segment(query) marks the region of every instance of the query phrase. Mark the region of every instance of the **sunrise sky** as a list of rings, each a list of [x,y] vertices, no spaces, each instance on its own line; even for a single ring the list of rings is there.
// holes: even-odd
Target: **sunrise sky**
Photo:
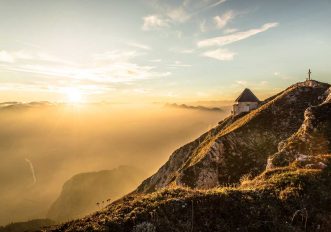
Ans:
[[[122,102],[169,102],[211,100],[232,100],[244,87],[249,87],[262,99],[283,89],[291,84],[305,79],[308,68],[312,69],[314,79],[330,83],[331,77],[330,61],[331,53],[330,37],[331,7],[331,0],[248,0],[186,0],[182,1],[136,0],[0,0],[0,101],[76,101],[93,102],[97,101]]]

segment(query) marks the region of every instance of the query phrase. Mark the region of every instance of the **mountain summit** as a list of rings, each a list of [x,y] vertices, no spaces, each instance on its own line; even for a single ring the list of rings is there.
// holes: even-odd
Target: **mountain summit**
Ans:
[[[146,193],[169,186],[181,186],[206,189],[228,184],[238,183],[241,177],[245,175],[256,176],[264,170],[267,164],[268,157],[274,153],[278,152],[279,144],[284,141],[296,132],[301,126],[304,120],[305,111],[311,106],[315,106],[324,102],[327,97],[327,91],[330,85],[314,81],[308,81],[293,85],[284,91],[270,98],[265,100],[259,108],[245,115],[231,116],[220,122],[218,126],[204,134],[194,141],[180,148],[173,153],[167,163],[160,168],[158,172],[146,180],[138,187],[137,192]]]
[[[134,192],[111,204],[104,209],[82,219],[66,223],[50,230],[55,231],[162,231],[314,231],[331,231],[331,205],[331,88],[329,84],[310,80],[294,85],[261,103],[260,107],[250,112],[226,118],[214,128],[193,141],[176,150],[165,164],[152,176],[144,181]]]

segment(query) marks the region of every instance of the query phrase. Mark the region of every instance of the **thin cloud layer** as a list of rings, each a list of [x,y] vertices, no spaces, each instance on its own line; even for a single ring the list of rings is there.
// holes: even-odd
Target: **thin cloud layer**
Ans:
[[[142,29],[145,31],[153,30],[154,29],[158,29],[166,27],[170,26],[169,25],[169,21],[165,19],[161,16],[157,15],[150,15],[143,18],[143,24]]]
[[[217,49],[215,50],[207,51],[203,53],[203,56],[215,59],[222,61],[228,61],[233,60],[236,53],[230,51],[226,49]]]
[[[141,80],[165,77],[172,74],[169,72],[159,72],[155,66],[141,65],[132,60],[141,55],[136,50],[125,51],[115,50],[93,55],[90,59],[88,64],[74,65],[70,62],[61,62],[61,59],[47,54],[37,56],[33,54],[25,53],[25,57],[16,55],[19,52],[12,52],[2,51],[2,54],[6,54],[0,62],[0,67],[1,71],[21,73],[27,73],[33,75],[34,79],[20,82],[8,81],[5,83],[6,89],[20,85],[26,86],[26,89],[30,89],[31,85],[37,88],[59,91],[63,88],[70,86],[75,86],[83,90],[88,94],[93,92],[92,90],[98,89],[109,90],[114,84],[129,84]]]
[[[197,44],[198,47],[204,47],[219,46],[223,46],[236,42],[246,39],[255,35],[266,31],[279,25],[277,22],[272,22],[274,23],[269,23],[265,24],[261,27],[256,29],[251,29],[246,31],[238,32],[228,35],[216,37],[211,38],[199,41]]]
[[[132,47],[145,50],[151,50],[151,47],[145,44],[142,44],[134,42],[131,42],[127,44],[131,47]]]
[[[216,16],[214,17],[214,21],[217,27],[218,28],[222,29],[223,28],[232,20],[235,18],[235,14],[234,11],[230,10],[231,11],[228,11],[222,15],[220,16]]]
[[[154,0],[151,4],[155,11],[155,13],[147,16],[143,17],[143,23],[142,30],[146,31],[162,29],[163,28],[167,28],[174,25],[178,23],[184,23],[188,21],[192,18],[207,10],[218,6],[227,1],[226,0],[214,1],[207,0],[203,1],[193,1],[187,0],[182,2],[179,4],[173,5],[166,2],[156,1],[157,3],[156,5]]]

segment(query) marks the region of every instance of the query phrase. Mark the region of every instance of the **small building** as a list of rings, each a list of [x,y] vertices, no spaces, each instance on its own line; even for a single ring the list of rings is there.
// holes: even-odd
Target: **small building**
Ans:
[[[235,103],[233,106],[232,114],[235,116],[239,114],[244,112],[248,112],[254,109],[258,108],[260,102],[259,100],[253,93],[250,89],[246,88],[235,101]]]

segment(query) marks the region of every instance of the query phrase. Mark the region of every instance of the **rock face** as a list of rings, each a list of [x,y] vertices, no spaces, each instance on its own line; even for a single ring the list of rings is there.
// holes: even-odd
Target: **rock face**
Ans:
[[[279,147],[279,151],[273,155],[270,159],[271,167],[282,166],[286,166],[295,160],[301,160],[303,161],[311,156],[317,156],[323,154],[331,153],[331,87],[325,93],[324,97],[323,95],[324,102],[318,105],[307,108],[304,115],[304,120],[299,130],[295,133],[289,138],[281,142]]]
[[[319,110],[325,111],[330,106],[326,103],[322,106],[317,106],[325,102],[330,101],[331,97],[325,93],[330,92],[330,85],[314,81],[306,81],[292,86],[280,93],[264,101],[258,109],[254,110],[247,114],[242,114],[235,117],[230,117],[221,122],[218,126],[204,134],[194,141],[180,148],[173,153],[168,161],[160,168],[158,172],[146,180],[138,187],[137,192],[144,193],[148,193],[167,186],[185,186],[206,189],[230,183],[236,183],[245,175],[255,176],[265,169],[267,162],[269,156],[278,152],[279,147],[283,149],[281,144],[300,129],[304,120],[307,124],[311,115],[318,115]],[[325,112],[321,114],[325,116]]]
[[[56,201],[54,202],[49,210],[47,217],[59,222],[65,221],[87,215],[87,214],[102,208],[111,201],[115,200],[133,190],[141,181],[146,175],[141,171],[132,167],[123,166],[112,170],[106,170],[97,172],[83,173],[76,175],[69,179],[63,186],[62,192]],[[96,204],[98,201],[99,205]]]

